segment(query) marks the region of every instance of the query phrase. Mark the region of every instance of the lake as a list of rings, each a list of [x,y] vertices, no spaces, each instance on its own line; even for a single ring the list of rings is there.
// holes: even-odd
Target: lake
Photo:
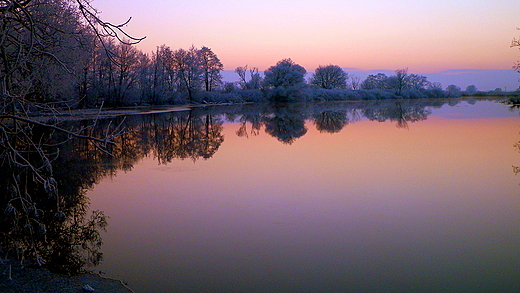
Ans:
[[[515,167],[520,165],[520,116],[518,110],[493,100],[439,100],[301,104],[280,107],[252,105],[198,108],[194,110],[127,117],[126,126],[135,131],[121,142],[129,150],[118,163],[98,177],[87,193],[91,210],[103,210],[108,217],[107,233],[102,233],[104,260],[95,270],[105,271],[107,276],[123,280],[137,292],[477,292],[520,292],[520,178]]]

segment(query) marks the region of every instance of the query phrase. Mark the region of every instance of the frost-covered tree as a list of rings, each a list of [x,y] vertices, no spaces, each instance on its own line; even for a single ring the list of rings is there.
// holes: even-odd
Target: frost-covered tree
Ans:
[[[465,91],[466,96],[467,95],[475,95],[477,92],[477,87],[474,85],[468,85]]]
[[[264,73],[264,83],[269,87],[288,87],[297,86],[301,85],[305,83],[305,77],[306,72],[305,68],[297,64],[290,59],[284,59],[280,61],[275,65],[268,68]]]
[[[446,86],[446,91],[449,98],[458,97],[460,97],[461,93],[461,88],[453,84]]]
[[[137,64],[134,66],[136,79],[136,84],[135,88],[139,91],[139,101],[141,105],[144,101],[148,102],[152,94],[152,70],[153,68],[152,61],[148,54],[138,51],[137,54]]]
[[[169,46],[162,45],[157,47],[155,52],[152,56],[152,64],[153,68],[152,79],[152,100],[155,104],[163,95],[174,90],[174,82],[173,59],[173,52]]]
[[[250,75],[250,80],[247,84],[247,88],[252,89],[260,89],[263,79],[259,72],[258,68],[257,67],[253,67],[249,69]]]
[[[257,67],[253,67],[249,68],[250,77],[248,82],[247,77],[248,65],[244,65],[246,66],[240,66],[235,69],[235,74],[236,72],[239,76],[239,80],[240,78],[239,85],[240,85],[242,89],[260,89],[262,82],[262,76],[261,76]]]
[[[113,93],[113,102],[117,105],[122,105],[124,101],[126,95],[128,91],[134,84],[136,77],[136,70],[138,62],[138,52],[136,48],[132,46],[127,43],[121,43],[117,44],[115,52],[116,56],[116,70],[115,74],[116,78],[116,84]]]
[[[93,33],[83,23],[81,14],[74,5],[74,1],[60,0],[45,1],[41,0],[27,1],[1,1],[0,8],[0,17],[2,24],[0,31],[0,91],[4,97],[29,97],[38,101],[62,99],[70,98],[79,80],[84,60],[88,58],[88,51],[92,49]]]
[[[172,57],[171,69],[174,71],[175,82],[179,91],[186,93],[190,102],[194,100],[195,93],[201,88],[201,75],[202,73],[200,63],[198,56],[198,50],[192,46],[189,50],[179,49],[173,52]]]
[[[315,72],[311,78],[311,82],[310,83],[318,86],[325,89],[346,89],[347,85],[348,74],[344,71],[339,66],[335,65],[328,65],[326,66],[320,66],[316,68]]]
[[[352,90],[356,90],[360,89],[361,85],[361,79],[359,76],[355,75],[350,75],[348,81],[348,88]]]
[[[408,68],[404,68],[406,69],[399,69],[395,71],[395,75],[393,75],[388,79],[388,83],[389,87],[395,90],[397,95],[401,95],[402,91],[409,85],[409,81]]]
[[[202,46],[198,53],[199,63],[201,68],[202,74],[202,78],[204,85],[205,91],[211,91],[215,88],[222,84],[222,77],[220,72],[223,70],[223,65],[220,61],[216,54],[208,47]]]
[[[0,0],[0,116],[0,169],[2,173],[0,191],[1,230],[0,245],[11,256],[18,256],[23,263],[29,260],[37,264],[47,263],[48,268],[61,265],[60,272],[75,273],[74,268],[89,262],[96,263],[101,255],[97,251],[101,242],[95,228],[102,228],[107,224],[101,213],[95,213],[89,222],[85,217],[88,204],[83,197],[76,198],[60,179],[61,168],[70,164],[58,164],[60,151],[72,139],[81,139],[85,144],[108,154],[112,149],[114,139],[122,134],[121,130],[108,127],[99,136],[93,130],[98,121],[82,123],[78,128],[65,126],[59,115],[45,119],[34,118],[31,114],[42,109],[52,113],[59,113],[60,107],[78,104],[80,96],[75,94],[78,88],[84,96],[95,72],[100,73],[99,66],[90,66],[89,60],[101,61],[94,46],[103,46],[107,54],[113,62],[115,55],[106,45],[107,38],[118,38],[124,35],[121,25],[114,25],[99,19],[89,0]],[[97,152],[95,157],[103,157]],[[20,234],[21,230],[29,233]]]
[[[427,88],[429,90],[442,90],[442,88],[443,88],[441,83],[439,82],[432,82],[434,83],[430,83]]]
[[[362,89],[369,90],[376,89],[383,90],[388,89],[388,76],[382,73],[379,73],[375,75],[370,75],[362,82],[361,87]]]
[[[239,77],[240,80],[239,83],[242,88],[243,89],[247,89],[247,80],[246,75],[247,69],[247,65],[243,66],[240,66],[235,69],[235,73],[237,73]]]
[[[425,76],[414,74],[410,74],[407,80],[407,84],[405,85],[405,89],[410,89],[414,90],[425,89],[429,88],[430,84],[430,83]]]

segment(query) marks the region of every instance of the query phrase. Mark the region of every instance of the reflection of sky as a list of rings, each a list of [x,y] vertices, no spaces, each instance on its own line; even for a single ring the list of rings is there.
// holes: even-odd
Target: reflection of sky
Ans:
[[[511,109],[498,102],[480,102],[473,100],[467,100],[452,106],[445,104],[440,108],[433,108],[432,111],[435,116],[440,116],[444,118],[451,119],[479,118],[508,117],[512,118],[516,117],[520,117],[520,109]]]
[[[366,292],[372,290],[409,291],[444,291],[448,289],[463,291],[499,288],[519,289],[520,255],[518,225],[520,218],[519,181],[510,166],[520,161],[512,143],[519,140],[519,120],[499,109],[505,106],[483,102],[475,104],[482,111],[500,114],[495,117],[473,116],[473,106],[463,103],[455,107],[444,106],[424,121],[410,124],[408,129],[399,129],[391,122],[379,123],[364,120],[347,126],[338,134],[320,134],[311,122],[306,123],[309,132],[289,146],[264,133],[247,139],[236,136],[237,124],[224,124],[225,141],[213,158],[205,161],[176,161],[161,167],[151,158],[144,159],[130,172],[121,172],[112,180],[105,180],[90,192],[92,208],[104,210],[110,217],[105,242],[106,261],[101,268],[143,292],[179,290],[214,291],[342,291],[349,289]],[[450,119],[455,110],[464,111],[467,119]]]

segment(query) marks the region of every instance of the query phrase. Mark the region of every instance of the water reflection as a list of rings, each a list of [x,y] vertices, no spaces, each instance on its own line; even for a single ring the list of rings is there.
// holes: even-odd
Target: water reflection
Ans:
[[[137,132],[146,132],[148,128],[151,132],[149,136],[151,140],[148,144],[154,148],[154,153],[159,162],[164,164],[170,162],[174,159],[191,159],[194,161],[200,158],[207,159],[212,157],[216,152],[224,140],[222,133],[222,118],[212,115],[199,116],[193,110],[186,113],[182,113],[161,119],[152,115],[153,120],[148,122],[155,122],[147,125],[145,123],[142,128],[137,130]]]
[[[513,166],[513,173],[516,175],[520,174],[520,166]],[[520,153],[520,141],[516,142],[513,146],[518,153]]]
[[[305,126],[305,116],[299,104],[287,104],[283,105],[275,105],[271,115],[266,115],[264,122],[265,132],[276,138],[281,142],[287,144],[291,144],[298,138],[306,134],[307,130]]]
[[[101,178],[120,168],[108,168],[95,159],[99,153],[91,151],[95,148],[87,146],[88,151],[84,151],[83,145],[61,144],[69,138],[57,134],[51,135],[36,126],[30,133],[31,137],[27,135],[11,136],[10,143],[17,146],[18,158],[9,160],[6,156],[12,156],[12,152],[6,151],[1,154],[2,164],[0,171],[0,203],[3,213],[0,213],[0,247],[2,251],[2,258],[18,259],[22,264],[35,262],[40,265],[44,265],[53,271],[68,274],[75,274],[80,272],[87,266],[98,264],[103,256],[99,252],[102,242],[99,231],[104,229],[107,224],[104,214],[100,211],[89,212],[89,202],[85,194],[87,189]],[[41,149],[36,149],[29,141],[41,141]],[[42,157],[41,152],[49,155]],[[50,157],[52,161],[45,160]]]
[[[336,133],[341,131],[349,122],[346,110],[338,110],[334,111],[332,110],[328,110],[314,115],[314,123],[316,124],[316,128],[321,132]]]
[[[113,176],[118,170],[131,171],[136,163],[146,156],[152,156],[161,164],[169,163],[176,159],[185,160],[206,160],[213,157],[224,142],[223,122],[240,123],[236,135],[243,138],[259,135],[262,130],[284,144],[292,144],[308,133],[305,121],[312,120],[317,130],[323,133],[338,133],[348,125],[367,119],[373,121],[392,121],[398,128],[409,128],[411,123],[426,120],[432,109],[440,107],[448,101],[432,100],[410,101],[379,101],[356,103],[326,103],[265,105],[261,104],[224,107],[212,107],[196,108],[188,111],[119,117],[111,120],[100,120],[90,134],[100,136],[113,125],[122,125],[131,132],[115,139],[116,144],[109,149],[110,154],[101,152],[89,141],[70,141],[65,137],[35,128],[30,139],[34,141],[45,141],[45,153],[52,154],[53,162],[41,162],[41,156],[31,155],[38,150],[24,149],[28,161],[42,168],[52,168],[52,181],[38,182],[33,178],[30,170],[20,165],[7,164],[5,152],[1,154],[2,164],[0,171],[0,208],[5,212],[0,214],[0,248],[11,256],[35,260],[46,265],[55,271],[71,274],[79,272],[86,266],[98,264],[102,257],[99,251],[102,241],[100,232],[107,226],[106,216],[100,211],[89,212],[89,200],[84,194],[103,178]],[[66,122],[65,128],[78,128],[90,125],[88,121]],[[449,104],[456,105],[461,100],[450,100]],[[20,137],[17,143],[22,144],[25,138]]]
[[[396,102],[389,107],[368,108],[363,110],[363,115],[369,119],[373,121],[384,122],[388,120],[395,122],[398,128],[408,128],[408,122],[416,122],[426,120],[428,115],[431,114],[431,110],[427,109],[423,106],[418,106],[414,105],[408,106],[404,105],[400,102]]]

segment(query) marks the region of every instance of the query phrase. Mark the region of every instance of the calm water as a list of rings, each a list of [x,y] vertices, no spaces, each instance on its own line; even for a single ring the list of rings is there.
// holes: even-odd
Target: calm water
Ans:
[[[326,104],[255,111],[228,109],[226,115],[204,113],[200,116],[185,112],[147,116],[135,127],[148,128],[148,132],[134,135],[151,141],[132,164],[100,180],[87,194],[91,201],[91,209],[101,209],[109,216],[107,233],[103,234],[104,262],[97,269],[126,282],[137,292],[425,292],[429,291],[506,292],[520,291],[520,177],[515,175],[515,166],[520,166],[520,133],[519,111],[494,101],[453,101],[420,105],[398,102],[387,104]]]

